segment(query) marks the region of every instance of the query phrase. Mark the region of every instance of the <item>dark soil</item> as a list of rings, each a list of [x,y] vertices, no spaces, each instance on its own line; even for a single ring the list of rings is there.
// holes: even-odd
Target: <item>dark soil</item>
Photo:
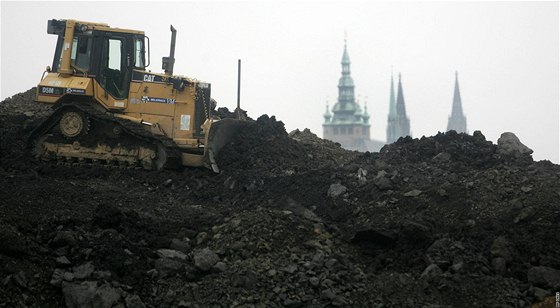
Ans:
[[[0,102],[0,307],[274,307],[278,306],[301,307],[525,307],[543,301],[552,305],[560,285],[560,167],[547,161],[534,162],[530,155],[504,155],[478,131],[471,135],[449,132],[419,139],[403,138],[375,153],[350,152],[305,130],[287,133],[282,122],[265,114],[248,124],[217,158],[221,174],[202,169],[154,172],[81,166],[76,167],[43,163],[33,159],[24,138],[51,110],[34,102],[34,89]],[[235,116],[226,109],[219,109],[220,116]]]

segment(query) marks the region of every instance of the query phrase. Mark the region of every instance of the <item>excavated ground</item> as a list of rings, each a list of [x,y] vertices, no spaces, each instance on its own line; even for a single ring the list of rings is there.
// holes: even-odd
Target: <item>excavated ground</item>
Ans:
[[[560,283],[560,167],[547,161],[534,162],[528,154],[518,155],[503,153],[480,133],[470,135],[451,132],[421,139],[404,138],[376,153],[350,152],[305,130],[286,133],[283,123],[265,114],[249,125],[219,154],[220,175],[201,169],[156,172],[88,167],[73,167],[39,163],[26,148],[25,137],[51,110],[33,102],[34,89],[0,102],[0,307],[326,307],[524,307],[541,302],[541,307],[554,306]]]

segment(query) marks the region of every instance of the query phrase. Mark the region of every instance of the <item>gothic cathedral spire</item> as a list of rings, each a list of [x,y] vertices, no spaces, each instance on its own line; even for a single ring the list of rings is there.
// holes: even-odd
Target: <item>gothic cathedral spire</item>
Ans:
[[[466,116],[463,114],[461,98],[459,89],[458,78],[458,73],[456,70],[455,76],[456,74],[454,93],[453,99],[452,110],[451,114],[449,117],[448,122],[447,131],[454,130],[459,133],[467,133]]]
[[[395,141],[396,141],[396,123],[395,123],[397,115],[396,103],[395,96],[393,76],[392,71],[391,73],[390,92],[389,107],[388,122],[386,136],[387,143],[391,143]]]
[[[387,131],[387,143],[392,143],[399,139],[400,137],[409,136],[411,135],[410,130],[410,121],[406,114],[406,110],[403,91],[401,79],[401,74],[399,73],[398,87],[397,92],[396,102],[395,103],[394,94],[393,77],[391,76],[390,106],[389,111]]]

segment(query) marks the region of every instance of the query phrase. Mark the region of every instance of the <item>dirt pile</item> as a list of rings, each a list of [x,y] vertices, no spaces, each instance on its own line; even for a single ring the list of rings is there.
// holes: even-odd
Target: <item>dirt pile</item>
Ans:
[[[526,149],[516,154],[485,139],[480,131],[471,135],[448,132],[418,139],[402,138],[375,154],[346,151],[337,144],[320,139],[308,130],[286,132],[283,123],[264,114],[251,123],[216,157],[222,171],[219,175],[203,169],[161,172],[47,165],[35,161],[25,146],[24,137],[50,111],[34,103],[32,90],[0,102],[0,307],[26,306],[111,307],[205,307],[209,306],[294,307],[376,307],[447,306],[457,307],[490,306],[525,307],[542,300],[551,301],[560,287],[560,224],[560,167],[546,161],[534,162]],[[224,117],[232,113],[222,109]]]

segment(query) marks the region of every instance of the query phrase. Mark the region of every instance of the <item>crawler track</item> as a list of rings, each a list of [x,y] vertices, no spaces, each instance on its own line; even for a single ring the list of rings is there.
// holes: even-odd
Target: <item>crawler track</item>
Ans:
[[[36,157],[44,161],[50,161],[73,166],[79,166],[98,165],[110,167],[133,168],[142,168],[148,170],[175,169],[180,167],[180,150],[171,139],[161,135],[156,135],[146,129],[145,125],[118,118],[111,114],[97,109],[90,103],[74,103],[63,105],[57,108],[52,115],[31,132],[28,138],[28,143]],[[64,136],[59,127],[61,118],[67,112],[78,112],[84,115],[88,130],[76,137],[70,137]]]

